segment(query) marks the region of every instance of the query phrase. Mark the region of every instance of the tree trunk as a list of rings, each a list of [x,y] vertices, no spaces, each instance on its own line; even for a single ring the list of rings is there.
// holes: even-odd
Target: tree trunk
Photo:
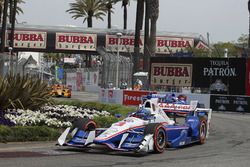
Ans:
[[[144,5],[145,7],[144,2],[146,0],[138,0],[139,6],[139,8],[137,5],[137,12],[139,12],[139,24],[138,22],[140,30],[142,30],[143,26],[143,24],[144,18],[143,20],[144,12]]]
[[[111,9],[109,7],[108,12],[108,29],[112,28],[111,27]]]
[[[149,5],[148,0],[144,1],[146,2],[145,20],[144,35],[144,50],[143,65],[143,71],[145,72],[149,72],[149,62],[150,56],[151,52],[150,54],[149,37],[149,14],[150,16]]]
[[[124,15],[123,13],[124,21],[124,25],[123,29],[125,29],[126,31],[127,27],[127,4],[125,4],[124,7]]]
[[[248,4],[249,18],[249,30],[248,43],[248,57],[250,54],[250,0],[248,2]]]
[[[13,0],[9,0],[9,24],[12,24],[12,20],[13,10]]]
[[[144,10],[141,9],[144,9],[144,0],[138,0],[137,3],[136,18],[135,35],[134,51],[133,60],[133,74],[139,71],[139,64],[140,48],[140,30],[142,29],[142,25],[141,27],[143,20]],[[134,85],[135,80],[134,79],[132,74],[132,88]]]
[[[0,6],[0,23],[2,23],[2,14],[3,10],[2,6]]]
[[[157,26],[156,28],[157,24],[157,19],[151,19],[151,23],[150,34],[150,41],[149,39],[150,43],[149,45],[150,51],[149,49],[151,56],[155,56],[156,48],[156,36]]]
[[[8,0],[6,0],[4,1],[3,16],[2,26],[1,41],[1,47],[0,52],[4,53],[3,52],[5,51],[5,42],[6,28],[7,14],[8,4]],[[4,59],[4,55],[2,53],[1,57],[0,62],[0,75],[3,76],[4,74],[4,64],[5,60]]]
[[[112,7],[112,3],[110,0],[107,4],[106,2],[106,7],[108,11],[108,17],[107,15],[108,19],[107,17],[108,25],[108,29],[112,28],[111,27],[111,10],[113,6]]]
[[[3,18],[2,27],[1,42],[1,52],[4,52],[5,48],[5,38],[6,32],[7,14],[8,4],[8,0],[5,0],[4,3]]]
[[[148,13],[150,14],[149,18],[150,16],[151,23],[150,34],[149,47],[150,55],[153,56],[155,55],[156,47],[156,33],[157,29],[156,29],[158,17],[159,15],[159,0],[147,0],[149,5],[149,11]]]
[[[16,14],[17,4],[17,0],[12,1],[14,2],[12,10],[12,15],[10,15],[11,20],[12,20],[11,24],[11,28],[10,41],[10,46],[12,49],[10,57],[11,55],[11,63],[10,68],[11,66],[10,71],[12,74],[13,70],[13,54],[12,54],[14,50],[14,38],[15,26]]]
[[[92,16],[88,16],[87,22],[88,26],[88,28],[92,28],[93,24],[92,26]]]

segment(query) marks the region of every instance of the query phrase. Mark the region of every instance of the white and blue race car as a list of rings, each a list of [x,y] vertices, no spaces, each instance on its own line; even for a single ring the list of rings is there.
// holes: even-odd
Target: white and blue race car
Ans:
[[[166,103],[158,103],[159,99],[155,97],[146,100],[137,111],[131,114],[123,120],[113,124],[108,128],[97,128],[96,124],[93,120],[87,119],[79,119],[74,123],[72,127],[67,128],[58,139],[58,144],[62,146],[68,146],[84,148],[95,148],[96,145],[103,145],[113,150],[120,151],[143,152],[152,152],[161,153],[168,147],[176,148],[193,143],[197,143],[204,144],[208,135],[211,116],[211,109],[200,109],[196,107],[194,102],[190,105],[185,104],[181,107],[182,104]],[[167,109],[174,112],[185,111],[186,113],[185,120],[181,124],[170,118],[164,111]]]

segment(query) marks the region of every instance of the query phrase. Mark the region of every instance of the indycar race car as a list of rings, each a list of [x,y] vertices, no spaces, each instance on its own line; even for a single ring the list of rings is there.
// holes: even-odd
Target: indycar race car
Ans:
[[[63,85],[56,84],[51,86],[51,90],[50,95],[53,97],[64,97],[71,98],[71,90],[63,86]]]
[[[108,128],[97,128],[96,124],[93,120],[87,119],[79,119],[74,122],[72,127],[67,128],[58,139],[58,144],[62,146],[68,146],[84,148],[94,148],[98,145],[104,145],[112,150],[121,151],[144,152],[152,152],[161,153],[168,147],[176,148],[193,143],[197,143],[204,144],[208,135],[211,116],[211,109],[200,109],[194,106],[190,106],[188,115],[185,118],[185,123],[180,124],[169,118],[162,108],[158,104],[158,99],[156,98],[146,99],[137,111],[131,114],[123,120],[113,124]]]

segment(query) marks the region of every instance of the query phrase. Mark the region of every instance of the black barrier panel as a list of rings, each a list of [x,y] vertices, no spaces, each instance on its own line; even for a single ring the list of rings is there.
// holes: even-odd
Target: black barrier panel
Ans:
[[[160,63],[162,64],[167,63],[184,64],[182,65],[188,64],[192,64],[192,73],[189,75],[192,76],[192,81],[191,86],[194,87],[205,88],[209,88],[211,94],[222,94],[241,95],[245,95],[246,66],[246,58],[197,58],[187,57],[183,58],[177,57],[155,57],[151,59],[151,67],[153,63]],[[173,78],[178,81],[179,76],[176,72],[177,75],[169,77]],[[168,77],[165,68],[164,74],[165,74],[164,78]],[[151,76],[154,72],[151,68]],[[164,65],[159,66],[166,68]],[[175,84],[171,86],[176,86]]]
[[[244,95],[245,93],[245,87],[246,65],[246,60],[242,58],[229,58],[231,59],[225,58],[202,58],[198,59],[194,59],[193,62],[193,87],[202,87],[209,88],[211,94],[223,94],[240,95]]]
[[[235,96],[217,95],[211,95],[210,100],[210,109],[211,107],[213,111],[224,111],[237,112],[246,113],[250,113],[250,97],[244,96]]]

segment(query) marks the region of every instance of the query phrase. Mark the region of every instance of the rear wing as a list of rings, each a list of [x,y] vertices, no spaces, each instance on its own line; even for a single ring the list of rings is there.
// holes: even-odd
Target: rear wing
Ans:
[[[195,109],[196,109],[198,105],[198,101],[191,101],[190,104],[186,104],[170,103],[158,103],[159,107],[163,109],[165,111],[163,112],[170,113],[185,114],[187,114],[193,111],[195,111]]]

